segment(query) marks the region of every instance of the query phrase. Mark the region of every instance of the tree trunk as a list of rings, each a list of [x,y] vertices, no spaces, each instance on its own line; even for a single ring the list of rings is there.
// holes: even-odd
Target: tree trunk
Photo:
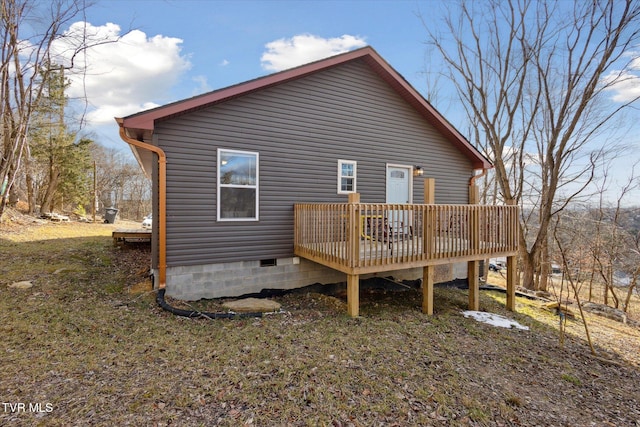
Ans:
[[[23,128],[21,125],[16,132],[6,132],[3,136],[3,151],[0,157],[0,219],[1,219],[8,201],[11,193],[21,156],[22,151],[26,138],[24,138],[20,132]],[[3,123],[7,128],[7,117],[2,117]],[[10,106],[4,104],[3,108],[9,108]]]
[[[608,281],[604,274],[604,272],[602,272],[601,275],[603,278],[604,285],[603,294],[603,303],[604,305],[608,305],[608,294],[609,288]]]
[[[522,282],[522,286],[530,290],[535,290],[535,265],[534,258],[531,253],[527,252],[526,249],[522,251],[520,258],[521,260]]]
[[[41,212],[44,212],[47,208],[49,213],[53,211],[54,197],[58,184],[60,172],[56,168],[52,168],[50,172],[50,178],[41,206]]]
[[[638,277],[634,276],[632,281],[629,284],[626,297],[624,302],[623,311],[626,313],[628,313],[630,303],[631,299],[632,296],[637,283],[637,278]]]
[[[0,188],[2,192],[0,200],[0,220],[2,217],[3,213],[12,193],[13,184],[15,180],[15,176],[17,172],[15,164],[9,164],[7,172],[4,179],[0,184]]]
[[[592,261],[590,278],[589,281],[589,297],[588,301],[593,303],[593,285],[595,274],[595,263],[596,262]]]
[[[538,290],[547,292],[548,288],[548,282],[550,270],[548,261],[545,261],[540,267],[540,273],[539,282],[537,288]]]
[[[27,194],[28,212],[29,214],[33,214],[35,212],[36,202],[35,185],[35,181],[33,177],[33,168],[31,156],[29,154],[29,150],[26,146],[26,153],[24,154],[25,178],[25,182]]]
[[[32,176],[31,171],[27,170],[25,181],[26,181],[28,205],[28,213],[31,214],[35,213],[36,206],[35,183]]]

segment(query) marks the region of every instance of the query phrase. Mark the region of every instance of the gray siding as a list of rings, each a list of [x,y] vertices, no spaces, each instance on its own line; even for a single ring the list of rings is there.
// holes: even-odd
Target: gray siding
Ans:
[[[337,194],[337,159],[357,160],[357,188],[363,202],[385,202],[386,164],[422,165],[426,176],[436,178],[436,203],[468,203],[468,181],[473,169],[469,160],[447,141],[392,89],[362,62],[355,61],[308,76],[156,124],[157,143],[167,153],[167,266],[190,265],[290,257],[293,253],[293,204],[297,202],[346,202],[348,196]],[[216,153],[217,148],[260,152],[260,222],[216,222]],[[414,202],[422,203],[423,179],[414,178]]]

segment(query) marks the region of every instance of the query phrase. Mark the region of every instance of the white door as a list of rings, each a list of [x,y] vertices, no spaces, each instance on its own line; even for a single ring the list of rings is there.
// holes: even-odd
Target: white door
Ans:
[[[405,166],[397,166],[387,165],[387,172],[386,197],[386,203],[403,204],[411,203],[411,167]]]
[[[412,203],[412,193],[411,189],[412,179],[412,166],[388,165],[387,168],[386,191],[386,202],[392,204],[407,204]],[[393,232],[398,236],[409,235],[409,227],[411,220],[409,211],[395,209],[389,213],[389,223]]]

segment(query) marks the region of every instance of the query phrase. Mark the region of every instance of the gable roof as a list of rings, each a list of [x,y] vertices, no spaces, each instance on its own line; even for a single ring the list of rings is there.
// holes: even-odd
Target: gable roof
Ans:
[[[433,126],[437,129],[455,146],[465,155],[469,158],[474,168],[479,169],[487,169],[493,167],[489,161],[461,134],[425,99],[394,69],[371,47],[367,46],[363,48],[331,57],[235,85],[138,113],[116,120],[130,137],[143,141],[150,141],[156,121],[164,120],[214,105],[244,95],[293,80],[355,60],[362,60]]]

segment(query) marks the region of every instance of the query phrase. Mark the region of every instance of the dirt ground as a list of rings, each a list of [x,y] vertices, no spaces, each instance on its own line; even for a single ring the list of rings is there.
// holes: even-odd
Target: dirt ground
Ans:
[[[421,291],[362,290],[360,318],[348,318],[344,298],[309,292],[285,295],[273,298],[282,304],[283,312],[259,318],[227,320],[193,320],[174,316],[159,308],[147,277],[150,253],[147,245],[113,246],[109,233],[121,224],[53,223],[16,219],[0,225],[0,353],[3,372],[0,387],[0,425],[33,426],[137,425],[382,426],[640,426],[640,329],[588,313],[586,319],[596,355],[591,352],[581,318],[567,318],[561,336],[559,315],[543,309],[540,301],[517,297],[517,313],[505,311],[503,292],[481,291],[481,310],[515,319],[530,330],[498,328],[462,316],[468,301],[467,291],[454,286],[435,288],[435,316],[421,314]],[[214,311],[221,309],[221,300],[188,303],[168,301],[178,307]],[[33,287],[19,290],[10,286],[19,281],[29,281]]]

